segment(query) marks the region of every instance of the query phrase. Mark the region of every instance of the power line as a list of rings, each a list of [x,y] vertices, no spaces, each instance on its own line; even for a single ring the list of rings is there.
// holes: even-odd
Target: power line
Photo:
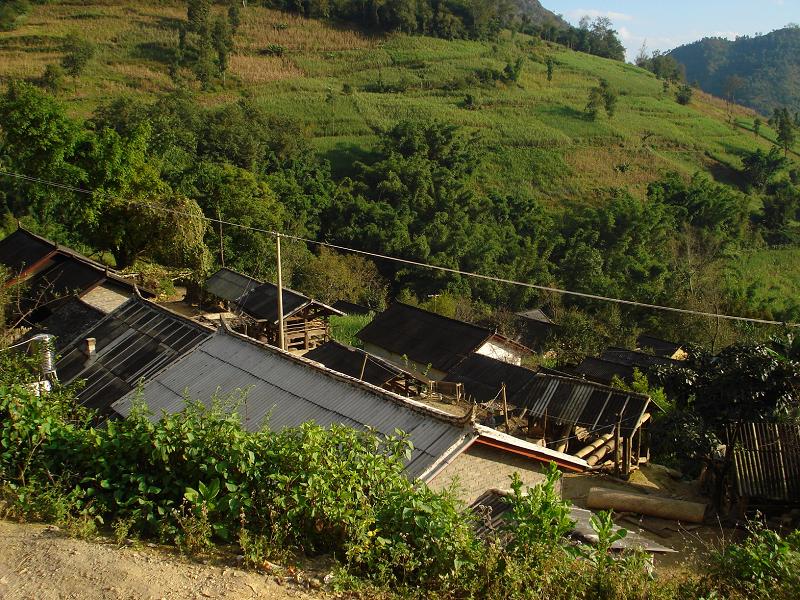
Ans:
[[[311,239],[295,235],[245,225],[225,220],[191,214],[146,202],[128,200],[127,204],[138,205],[192,219],[201,218],[207,222],[221,224],[305,243],[421,268],[510,285],[585,299],[618,304],[628,306],[681,314],[759,324],[792,327],[800,327],[800,323],[795,323],[701,311],[635,301],[564,289],[503,278],[401,258]],[[0,174],[86,194],[94,194],[92,191],[0,169]]]

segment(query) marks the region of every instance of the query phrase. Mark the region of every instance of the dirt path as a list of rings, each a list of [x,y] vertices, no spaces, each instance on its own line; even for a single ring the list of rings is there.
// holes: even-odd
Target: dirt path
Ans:
[[[327,597],[325,593],[309,589],[309,581],[316,587],[320,584],[317,573],[310,575],[308,580],[279,577],[245,571],[232,567],[197,563],[147,546],[121,548],[113,543],[81,540],[65,537],[57,528],[33,524],[22,524],[0,521],[0,598],[9,600],[88,599],[114,600],[121,599],[188,599],[222,598],[236,600],[263,598],[278,600],[293,598],[321,599]]]

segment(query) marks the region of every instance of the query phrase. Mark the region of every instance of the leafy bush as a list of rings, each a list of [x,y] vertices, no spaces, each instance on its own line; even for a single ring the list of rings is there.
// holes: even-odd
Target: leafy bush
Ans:
[[[775,532],[765,528],[760,521],[750,521],[747,528],[748,537],[740,544],[729,544],[712,556],[712,564],[711,581],[724,593],[737,592],[749,598],[778,600],[796,598],[800,585],[800,530],[784,538]]]
[[[284,55],[286,50],[284,46],[275,43],[271,43],[260,51],[259,53],[263,55],[270,56],[276,56],[280,57]]]

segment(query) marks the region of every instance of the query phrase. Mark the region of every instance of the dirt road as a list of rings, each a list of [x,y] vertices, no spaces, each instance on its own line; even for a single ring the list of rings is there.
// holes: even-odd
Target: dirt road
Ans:
[[[101,541],[86,541],[65,537],[57,528],[33,524],[19,524],[0,520],[0,598],[11,600],[88,599],[115,600],[119,599],[168,600],[219,598],[238,600],[257,598],[280,600],[291,598],[321,599],[327,595],[308,586],[320,586],[320,573],[292,578],[248,572],[234,567],[199,563],[146,546],[121,548],[115,544]]]

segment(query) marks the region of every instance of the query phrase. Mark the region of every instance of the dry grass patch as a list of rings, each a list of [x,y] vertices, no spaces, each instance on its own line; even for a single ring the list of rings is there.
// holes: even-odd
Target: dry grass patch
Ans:
[[[624,187],[638,195],[644,195],[649,184],[658,179],[663,171],[675,169],[675,165],[668,162],[647,148],[611,147],[602,148],[594,147],[580,147],[565,153],[565,160],[571,170],[580,179],[590,178],[588,185],[592,189],[615,187]]]
[[[144,64],[138,63],[118,63],[111,66],[111,69],[116,73],[124,77],[128,84],[142,91],[151,92],[161,92],[171,90],[173,87],[172,82],[168,74],[151,68]]]
[[[292,51],[312,52],[353,50],[373,47],[377,44],[378,38],[368,37],[353,29],[335,27],[318,20],[307,19],[278,11],[256,8],[249,8],[247,17],[243,19],[238,35],[240,47],[245,47],[257,51],[273,44],[278,44]]]
[[[280,57],[233,55],[230,59],[229,69],[232,74],[240,78],[243,82],[259,84],[294,78],[303,77],[304,73],[290,60]]]

